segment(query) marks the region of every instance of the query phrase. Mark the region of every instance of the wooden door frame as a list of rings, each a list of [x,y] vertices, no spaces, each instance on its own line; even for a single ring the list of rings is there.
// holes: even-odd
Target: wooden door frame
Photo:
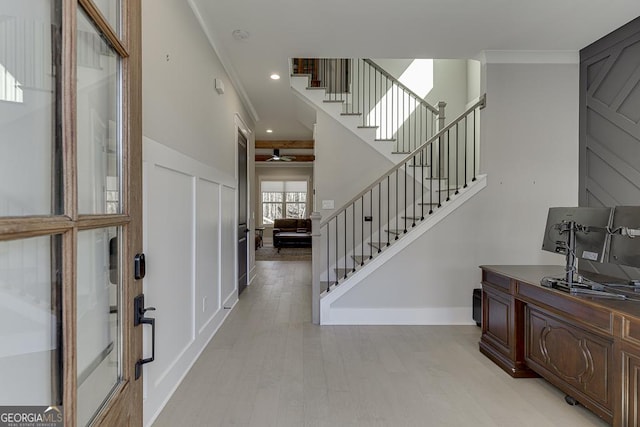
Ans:
[[[135,254],[143,253],[142,212],[142,86],[141,0],[123,0],[122,13],[122,38],[125,42],[128,55],[123,58],[122,79],[123,77],[122,121],[123,147],[127,147],[123,152],[122,171],[123,207],[130,221],[122,228],[129,244],[123,245],[122,264],[122,322],[123,328],[122,381],[116,391],[94,420],[94,425],[113,425],[142,426],[143,414],[142,377],[135,379],[135,362],[142,358],[142,344],[143,334],[142,325],[133,328],[134,298],[143,292],[142,281],[133,279],[133,261]],[[113,405],[118,400],[129,405],[121,404]],[[90,0],[78,0],[82,5]]]
[[[122,379],[108,401],[93,420],[93,425],[119,425],[142,426],[142,381],[134,379],[135,363],[142,356],[142,328],[133,328],[133,298],[142,292],[142,282],[133,280],[132,263],[134,253],[142,253],[142,143],[141,40],[141,0],[125,0],[122,4],[122,42],[109,28],[106,20],[95,5],[89,0],[62,0],[62,91],[56,95],[62,97],[64,172],[65,213],[71,221],[71,229],[63,235],[63,245],[74,248],[71,256],[64,257],[62,294],[63,306],[63,406],[65,410],[65,426],[77,425],[77,345],[76,290],[77,238],[78,230],[119,225],[123,230],[122,279]],[[123,148],[122,171],[122,215],[100,215],[80,216],[78,212],[76,129],[77,124],[76,103],[76,47],[78,6],[82,8],[122,58],[122,144]]]
[[[93,425],[117,425],[142,426],[142,381],[134,379],[135,363],[142,355],[142,328],[133,328],[133,296],[142,292],[142,282],[133,280],[132,264],[133,254],[142,252],[142,170],[141,13],[141,0],[122,0],[122,34],[120,38],[112,31],[96,6],[89,0],[58,0],[51,5],[54,11],[51,25],[53,29],[52,50],[56,68],[55,97],[54,102],[55,122],[62,124],[54,132],[52,138],[61,148],[60,162],[54,160],[51,167],[55,171],[62,169],[60,186],[56,178],[52,183],[54,190],[63,192],[63,202],[59,212],[55,205],[52,214],[43,216],[0,217],[0,241],[60,235],[62,242],[62,282],[59,292],[61,301],[62,325],[62,370],[59,374],[62,385],[62,399],[65,426],[73,427],[77,425],[77,264],[77,237],[79,231],[111,227],[122,227],[124,239],[122,257],[122,306],[121,321],[123,326],[122,347],[122,379],[107,403],[94,418]],[[77,117],[76,48],[78,8],[82,8],[118,54],[122,57],[122,143],[123,147],[121,197],[123,213],[110,215],[82,215],[78,213],[77,168]]]

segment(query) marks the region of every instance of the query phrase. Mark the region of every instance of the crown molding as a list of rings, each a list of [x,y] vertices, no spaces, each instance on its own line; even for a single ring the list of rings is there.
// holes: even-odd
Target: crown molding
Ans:
[[[476,58],[483,64],[579,64],[579,51],[575,50],[483,50]]]
[[[194,0],[188,0],[188,3],[200,25],[216,55],[217,55],[232,84],[238,93],[242,103],[249,113],[255,124],[260,120],[257,112],[251,102],[231,62],[221,48],[220,48],[213,35],[209,30],[203,17],[197,5]]]

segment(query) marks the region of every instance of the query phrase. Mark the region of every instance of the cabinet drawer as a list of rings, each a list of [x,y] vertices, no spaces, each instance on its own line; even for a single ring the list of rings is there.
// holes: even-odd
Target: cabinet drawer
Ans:
[[[575,326],[567,321],[529,304],[526,309],[525,360],[530,367],[583,404],[606,418],[611,419],[613,392],[612,382],[613,378],[613,342]]]
[[[599,329],[604,333],[609,334],[613,334],[613,321],[610,309],[585,303],[585,301],[557,291],[530,284],[518,282],[516,289],[516,297],[521,298],[526,301],[533,301],[537,306],[544,305],[551,309],[564,313],[578,321],[585,323],[587,326]]]
[[[508,292],[510,291],[510,282],[511,282],[509,278],[492,272],[491,271],[483,270],[483,282],[503,289]]]
[[[640,322],[636,318],[624,317],[622,319],[622,336],[623,340],[636,346],[640,346]]]

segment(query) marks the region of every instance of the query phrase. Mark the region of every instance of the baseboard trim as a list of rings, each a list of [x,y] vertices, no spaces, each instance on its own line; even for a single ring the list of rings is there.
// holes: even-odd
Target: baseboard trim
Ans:
[[[472,306],[467,307],[434,307],[412,308],[330,308],[328,311],[328,318],[324,319],[322,325],[476,325],[472,318]]]

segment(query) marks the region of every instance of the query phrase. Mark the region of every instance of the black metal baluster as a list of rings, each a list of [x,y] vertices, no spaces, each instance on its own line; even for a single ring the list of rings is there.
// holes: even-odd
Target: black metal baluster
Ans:
[[[335,268],[334,266],[336,277],[336,284],[337,284],[339,280],[339,276],[338,272],[339,264],[338,262],[339,258],[338,254],[339,252],[339,243],[338,222],[338,217],[336,216],[333,220],[335,223],[336,234],[335,237]]]
[[[404,165],[404,219],[404,233],[408,232],[407,231],[407,214],[408,216],[407,209],[407,170],[408,166],[406,162]]]
[[[364,261],[365,257],[364,253],[365,249],[364,242],[365,241],[364,236],[364,194],[361,198],[361,217],[362,215],[361,224],[361,265],[364,265]]]
[[[420,150],[421,177],[421,181],[420,179],[421,185],[421,221],[424,220],[424,185],[425,179],[424,175],[425,163],[425,148],[424,148]]]
[[[356,207],[355,202],[352,205],[352,243],[353,263],[353,267],[352,271],[355,272],[356,270],[356,258],[355,241],[356,239],[355,234],[356,232],[355,223]]]
[[[468,184],[467,178],[468,179],[467,173],[468,165],[467,153],[468,155],[468,132],[467,134],[468,126],[468,115],[466,115],[465,118],[464,147],[464,165],[465,163],[464,172],[464,188],[466,188]]]
[[[387,178],[387,242],[386,246],[390,246],[390,229],[391,225],[390,210],[390,175],[388,175]]]
[[[398,183],[399,179],[398,173],[398,169],[397,168],[395,172],[396,192],[395,191],[396,196],[395,211],[396,225],[395,229],[396,231],[395,240],[399,239],[398,238],[399,223],[399,205],[398,201],[399,193],[399,187]]]
[[[331,88],[333,95],[333,100],[336,101],[338,100],[338,90],[337,86],[338,86],[337,72],[339,61],[339,59],[332,59],[332,63],[335,65],[331,68],[333,69],[332,90]]]
[[[370,244],[370,256],[369,260],[373,258],[373,219],[372,220],[373,213],[373,201],[372,199],[373,195],[372,190],[369,190],[370,202],[370,207],[369,211],[371,216],[370,227],[370,234],[369,238]]]
[[[411,160],[413,162],[413,166],[414,176],[412,177],[413,189],[413,210],[412,227],[415,227],[416,209],[416,197],[415,193],[416,189],[416,178],[415,174],[416,170],[416,165],[415,163],[416,157],[415,154]],[[408,165],[405,165],[405,170],[408,169]]]
[[[459,173],[459,122],[456,122],[456,127],[455,125],[456,133],[455,141],[456,147],[455,161],[456,167],[456,180],[455,178],[456,186],[455,195],[459,194],[459,177],[458,179]]]
[[[330,270],[330,222],[326,223],[327,243],[327,292],[331,291],[330,290],[331,285]]]
[[[381,243],[381,227],[382,223],[381,210],[381,202],[382,198],[381,193],[381,182],[379,182],[378,185],[378,216],[378,222],[379,226],[378,235],[378,253],[382,252],[381,251],[382,244]]]
[[[476,179],[476,171],[477,173],[476,164],[476,111],[474,108],[473,115],[473,155],[473,175],[472,182],[477,180]]]
[[[441,197],[442,193],[441,189],[442,177],[443,173],[442,168],[442,156],[443,150],[442,152],[444,142],[444,138],[440,135],[439,139],[438,162],[438,176],[437,180],[438,184],[438,206],[436,207],[440,208],[441,206]]]
[[[349,113],[352,114],[354,111],[354,102],[353,95],[354,97],[353,82],[353,76],[355,69],[355,65],[352,58],[346,59],[347,65],[346,81],[345,82],[346,87],[345,89],[348,108]]]
[[[446,156],[447,182],[446,181],[447,188],[447,197],[446,201],[450,201],[450,174],[449,170],[450,166],[450,132],[448,129],[447,132]]]
[[[430,156],[429,165],[430,163],[429,182],[429,193],[430,191],[429,200],[430,200],[429,207],[429,214],[430,216],[433,212],[433,191],[434,193],[433,176],[434,165],[433,156],[433,145],[434,147],[433,141],[429,146]]]
[[[344,278],[346,279],[348,270],[347,267],[347,211],[345,208],[344,213],[344,270],[345,270],[344,274]]]

